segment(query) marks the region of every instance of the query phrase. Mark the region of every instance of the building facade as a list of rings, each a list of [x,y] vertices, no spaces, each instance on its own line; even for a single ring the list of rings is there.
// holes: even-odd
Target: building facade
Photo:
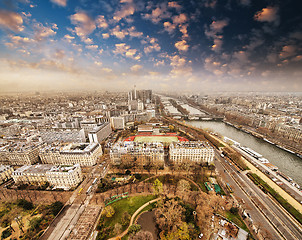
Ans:
[[[14,171],[13,167],[12,167],[8,165],[0,165],[0,184],[1,184],[6,181],[12,177],[12,172]]]
[[[83,179],[81,169],[79,164],[71,166],[58,166],[46,164],[38,164],[36,165],[25,165],[18,169],[12,172],[12,177],[17,185],[25,184],[41,186],[48,183],[52,188],[58,188],[66,190],[76,187]]]
[[[40,158],[43,164],[58,164],[63,165],[61,164],[71,165],[78,164],[81,166],[92,166],[96,164],[98,159],[102,154],[102,149],[99,143],[71,143],[70,144],[66,144],[50,146],[45,146],[39,151]]]
[[[190,142],[172,142],[170,145],[169,150],[170,160],[175,163],[180,164],[185,161],[190,161],[200,163],[209,163],[213,162],[214,156],[214,148],[210,146],[207,142],[203,142],[197,141],[199,142],[188,141]]]
[[[1,164],[18,165],[27,165],[37,163],[39,160],[39,155],[38,157],[40,146],[42,144],[38,143],[30,142],[31,143],[23,142],[12,142],[6,144],[0,148],[0,158],[1,156],[0,162]]]
[[[125,141],[123,142],[117,142],[110,150],[110,158],[112,162],[112,164],[117,165],[121,164],[123,160],[127,161],[127,156],[130,156],[135,157],[139,164],[140,165],[145,165],[149,163],[155,164],[155,163],[162,166],[164,165],[164,147],[162,143],[158,142],[143,143],[139,142],[131,142]]]
[[[82,172],[79,164],[76,164],[72,166],[53,166],[50,170],[46,172],[46,177],[50,185],[54,188],[64,189],[67,190],[73,188],[75,188],[81,181],[82,183],[83,177]]]
[[[88,134],[89,139],[90,143],[100,143],[109,136],[112,131],[109,123],[107,122],[105,122],[101,125],[96,127],[91,131]]]

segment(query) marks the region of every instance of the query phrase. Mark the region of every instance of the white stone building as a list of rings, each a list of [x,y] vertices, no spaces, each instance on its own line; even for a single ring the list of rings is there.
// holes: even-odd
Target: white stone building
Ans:
[[[102,149],[99,143],[71,143],[69,144],[64,144],[60,145],[60,144],[47,145],[42,148],[39,153],[42,163],[47,164],[58,164],[63,165],[61,164],[70,165],[79,164],[82,166],[92,166],[96,164],[98,157],[102,155]]]
[[[0,148],[0,163],[4,164],[15,165],[26,165],[33,164],[39,161],[39,157],[38,157],[40,145],[39,143],[29,142],[31,143],[23,142],[11,142],[13,143],[8,143]]]
[[[76,187],[83,179],[83,177],[81,169],[79,164],[77,164],[73,166],[53,166],[50,170],[46,172],[46,177],[51,187],[58,188],[68,190],[68,189]]]
[[[191,141],[189,142],[172,142],[169,147],[169,150],[170,160],[177,164],[181,164],[183,161],[187,160],[199,163],[209,163],[213,162],[214,156],[214,148],[210,146],[207,142],[201,142],[199,141],[195,142]]]
[[[12,167],[8,165],[0,165],[0,184],[1,184],[6,181],[12,177],[12,172],[14,171],[13,167]]]
[[[141,142],[133,142],[126,141],[122,142],[118,142],[111,147],[110,152],[110,156],[111,160],[114,165],[118,165],[121,164],[122,158],[123,156],[128,155],[138,158],[136,159],[141,162],[139,163],[143,165],[144,165],[148,163],[149,160],[152,164],[156,162],[160,165],[164,166],[164,147],[162,143],[158,142],[143,143]]]
[[[58,166],[47,164],[38,164],[36,165],[25,165],[18,169],[13,172],[12,176],[14,180],[17,185],[23,184],[36,185],[40,186],[49,183],[50,186],[54,188],[58,188],[66,190],[77,186],[83,179],[83,177],[79,163],[73,166]]]

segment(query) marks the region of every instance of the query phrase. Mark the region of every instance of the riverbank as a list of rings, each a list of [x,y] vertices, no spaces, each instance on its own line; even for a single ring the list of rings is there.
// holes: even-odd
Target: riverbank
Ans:
[[[233,127],[237,129],[238,130],[242,131],[255,137],[263,140],[283,150],[288,152],[289,153],[293,154],[302,159],[302,151],[293,147],[287,145],[281,142],[277,141],[276,140],[276,139],[271,138],[260,133],[256,132],[256,130],[253,130],[244,126],[240,127],[239,125],[233,124],[224,120],[223,121],[224,123]]]

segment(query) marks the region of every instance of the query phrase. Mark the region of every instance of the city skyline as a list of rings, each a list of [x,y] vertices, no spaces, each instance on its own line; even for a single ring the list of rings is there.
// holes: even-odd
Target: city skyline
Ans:
[[[301,18],[299,14],[299,3],[288,1],[252,1],[248,0],[228,1],[165,1],[149,2],[132,0],[110,1],[86,1],[50,0],[44,1],[21,0],[17,1],[0,1],[0,46],[1,50],[0,69],[0,92],[19,91],[74,90],[129,90],[134,84],[139,89],[186,91],[302,91],[301,82],[302,43]]]

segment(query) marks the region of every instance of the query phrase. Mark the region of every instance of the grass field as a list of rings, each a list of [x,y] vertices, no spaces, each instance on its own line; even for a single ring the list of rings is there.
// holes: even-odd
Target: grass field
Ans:
[[[124,213],[124,212],[128,212],[129,215],[132,216],[136,210],[147,202],[156,198],[154,195],[147,195],[145,196],[137,196],[129,197],[129,198],[118,201],[110,205],[111,206],[113,207],[115,211],[114,215],[110,218],[105,217],[101,218],[99,228],[100,231],[97,238],[99,240],[107,239],[116,235],[118,234],[114,232],[114,228],[117,223],[120,223],[122,217]],[[122,226],[121,232],[125,230],[128,226],[128,224],[124,226]]]
[[[134,141],[137,142],[157,142],[170,143],[174,141],[174,142],[178,142],[178,138],[175,136],[138,136],[136,137],[135,137]]]

